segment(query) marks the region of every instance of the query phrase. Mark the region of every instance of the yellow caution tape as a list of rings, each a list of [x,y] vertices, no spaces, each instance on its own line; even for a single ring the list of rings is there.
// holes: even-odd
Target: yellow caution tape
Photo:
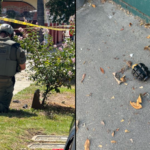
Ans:
[[[32,26],[40,28],[44,28],[53,30],[62,31],[70,30],[70,29],[56,28],[44,26],[36,25],[34,24],[21,21],[20,21],[13,19],[6,18],[0,17],[0,21],[1,20],[9,22],[13,22],[13,23],[25,25]],[[62,26],[66,27],[69,25],[64,25]],[[74,30],[73,28],[72,30]]]

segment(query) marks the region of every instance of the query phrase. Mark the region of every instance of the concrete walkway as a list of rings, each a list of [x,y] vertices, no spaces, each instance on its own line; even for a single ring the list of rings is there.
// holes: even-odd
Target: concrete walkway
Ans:
[[[32,82],[33,84],[33,81],[29,80],[29,76],[28,72],[29,68],[28,65],[29,65],[27,60],[26,65],[26,69],[22,71],[21,72],[16,74],[15,77],[16,77],[16,81],[13,94],[15,95],[16,94],[20,91],[26,88],[27,87],[29,87]]]
[[[150,33],[150,29],[141,26],[139,20],[135,19],[135,17],[127,14],[112,4],[107,2],[103,4],[96,0],[91,2],[97,6],[95,8],[88,4],[77,11],[76,16],[76,44],[76,67],[77,71],[76,84],[76,119],[79,120],[79,127],[76,140],[76,149],[80,150],[84,149],[84,145],[87,138],[91,141],[90,150],[150,150],[150,133],[149,135],[150,127],[150,79],[146,82],[141,82],[134,79],[131,73],[131,68],[120,75],[126,75],[127,79],[127,84],[118,85],[112,74],[114,72],[118,72],[126,65],[126,61],[131,61],[134,63],[144,63],[150,70],[150,51],[144,49],[144,47],[150,45],[150,41],[147,37]],[[142,109],[137,110],[130,105],[130,101],[136,101],[140,93],[145,93],[145,92],[149,93],[143,97]],[[81,82],[83,74],[86,74],[84,81]],[[104,69],[105,72],[101,72],[100,67]],[[132,26],[128,25],[132,22]],[[126,129],[130,132],[125,132]]]

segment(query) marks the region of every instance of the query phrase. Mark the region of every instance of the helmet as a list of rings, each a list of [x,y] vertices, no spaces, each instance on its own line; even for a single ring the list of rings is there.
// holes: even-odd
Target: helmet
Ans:
[[[142,81],[146,81],[149,77],[150,73],[148,69],[143,63],[138,63],[140,64],[134,64],[132,67],[132,73],[135,78],[141,81],[144,80]]]
[[[3,31],[7,32],[10,36],[11,35],[14,33],[14,30],[11,25],[7,24],[3,24],[1,25],[0,26],[0,32]]]

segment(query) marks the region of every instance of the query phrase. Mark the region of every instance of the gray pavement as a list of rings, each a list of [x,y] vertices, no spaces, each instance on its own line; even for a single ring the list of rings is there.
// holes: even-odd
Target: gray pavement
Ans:
[[[22,71],[19,73],[18,73],[15,75],[16,81],[14,88],[13,95],[17,94],[17,93],[26,88],[30,86],[31,83],[33,83],[33,81],[29,80],[29,75],[28,70],[29,72],[28,60],[26,63],[26,69]]]
[[[101,149],[106,150],[150,150],[150,133],[149,135],[150,128],[150,79],[146,82],[140,82],[134,79],[131,73],[131,69],[124,72],[124,74],[128,78],[127,85],[124,84],[118,85],[111,73],[119,71],[126,65],[125,60],[135,63],[144,63],[150,70],[150,51],[143,50],[145,46],[149,45],[150,39],[145,38],[150,34],[150,29],[146,29],[144,26],[140,26],[139,20],[136,20],[134,16],[128,15],[122,11],[116,8],[116,6],[110,3],[101,4],[100,2],[95,0],[91,3],[97,4],[95,9],[87,4],[82,8],[77,11],[76,16],[77,25],[76,28],[76,59],[77,63],[76,98],[76,119],[79,120],[79,127],[76,141],[77,145],[76,149],[80,150],[84,149],[84,144],[87,138],[91,140],[90,150],[97,150]],[[145,91],[149,93],[143,98],[142,109],[138,110],[134,109],[130,104],[130,101],[136,101],[140,93],[145,93]],[[85,80],[81,84],[82,74],[86,74]],[[118,127],[120,131],[116,131],[114,137],[112,137],[112,132],[116,130]],[[100,71],[100,67],[105,70],[105,75]],[[116,141],[116,145],[111,143],[112,139]],[[101,124],[101,120],[105,122],[105,125]],[[131,131],[125,134],[125,130]],[[130,28],[129,23],[133,23]],[[133,53],[133,57],[129,56]],[[123,118],[124,122],[120,122]],[[97,146],[102,145],[102,148]],[[119,59],[113,59],[117,57]],[[138,88],[142,86],[144,88]],[[93,94],[87,97],[91,93]],[[114,95],[114,99],[110,99],[113,97]],[[124,28],[124,30],[120,29]]]

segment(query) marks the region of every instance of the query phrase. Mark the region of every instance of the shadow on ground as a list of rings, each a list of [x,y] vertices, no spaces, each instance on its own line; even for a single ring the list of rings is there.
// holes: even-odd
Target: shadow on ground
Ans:
[[[63,114],[71,113],[75,113],[75,109],[71,107],[68,107],[62,106],[58,104],[50,103],[52,104],[47,104],[49,105],[45,106],[44,110],[51,111]]]
[[[23,118],[21,117],[25,118],[29,117],[38,116],[36,114],[28,112],[21,110],[16,110],[12,109],[7,113],[0,113],[0,116],[6,116],[11,118],[12,117]]]

